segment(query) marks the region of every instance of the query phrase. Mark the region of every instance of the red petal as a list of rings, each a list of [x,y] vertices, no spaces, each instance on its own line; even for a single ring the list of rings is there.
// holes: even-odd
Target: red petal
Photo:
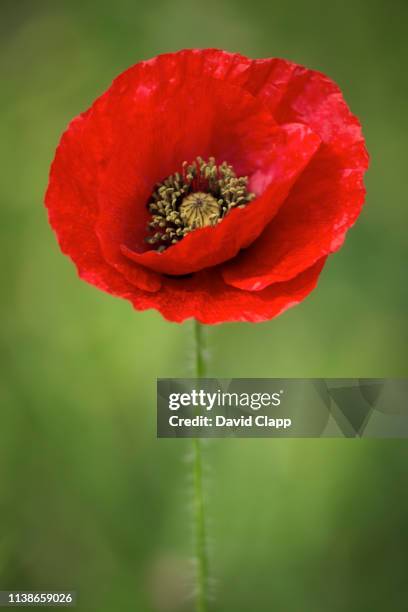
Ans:
[[[147,294],[133,301],[135,308],[143,310],[147,308],[154,308],[160,311],[166,319],[180,323],[185,320],[192,317],[203,323],[210,324],[237,321],[259,322],[271,319],[300,302],[315,288],[321,271],[325,262],[324,258],[292,280],[282,283],[277,283],[263,291],[255,292],[249,292],[236,289],[224,283],[217,269],[199,272],[189,279],[168,278],[164,280],[162,289],[156,293]]]
[[[233,286],[248,290],[260,290],[272,283],[290,279],[322,257],[339,248],[344,240],[347,231],[357,219],[364,201],[365,191],[362,179],[368,165],[368,158],[358,119],[351,114],[337,86],[321,74],[298,68],[292,78],[285,96],[276,110],[276,117],[282,121],[303,121],[319,134],[323,142],[322,146],[291,192],[284,205],[256,243],[225,266],[223,273],[224,280]]]
[[[51,168],[49,185],[46,195],[46,204],[49,214],[49,221],[56,233],[62,251],[71,257],[76,265],[81,278],[103,290],[124,297],[129,298],[133,290],[132,286],[105,261],[101,254],[99,243],[94,231],[97,213],[97,199],[98,175],[104,164],[104,132],[99,126],[98,110],[103,116],[103,99],[98,103],[99,109],[90,110],[72,121],[62,138]],[[146,291],[157,290],[161,284],[154,280],[156,275],[139,267],[138,286]]]

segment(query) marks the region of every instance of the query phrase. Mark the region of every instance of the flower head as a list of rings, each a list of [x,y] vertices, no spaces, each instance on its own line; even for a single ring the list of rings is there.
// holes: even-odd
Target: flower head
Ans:
[[[254,60],[214,49],[180,51],[140,63],[121,74],[91,108],[72,121],[61,139],[51,170],[46,199],[50,222],[56,233],[62,250],[72,258],[82,279],[114,295],[130,300],[136,309],[156,308],[169,320],[180,322],[191,316],[204,323],[231,321],[260,321],[272,318],[303,299],[313,290],[328,255],[341,247],[346,233],[360,213],[365,194],[363,176],[369,162],[358,119],[351,114],[338,87],[324,75],[281,59]]]

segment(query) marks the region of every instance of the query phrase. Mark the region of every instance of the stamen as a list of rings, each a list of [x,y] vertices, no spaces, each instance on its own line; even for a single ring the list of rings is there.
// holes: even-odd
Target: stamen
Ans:
[[[208,163],[198,156],[195,161],[191,164],[183,162],[181,174],[177,172],[156,185],[155,190],[148,204],[148,208],[152,218],[148,226],[149,236],[146,240],[149,244],[154,245],[158,251],[162,251],[181,240],[188,233],[200,228],[217,225],[234,207],[245,207],[256,195],[247,191],[248,177],[237,177],[231,165],[224,162],[220,165],[216,165],[215,158],[210,157]]]

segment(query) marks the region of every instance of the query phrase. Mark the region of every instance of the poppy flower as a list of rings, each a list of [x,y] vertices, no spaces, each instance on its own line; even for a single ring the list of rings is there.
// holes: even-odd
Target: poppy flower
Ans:
[[[62,137],[52,165],[46,199],[50,221],[63,252],[73,260],[81,278],[103,290],[130,301],[137,310],[157,308],[167,320],[181,322],[189,317],[208,324],[230,321],[260,321],[271,319],[302,300],[313,290],[328,256],[338,249],[361,211],[365,194],[363,175],[369,163],[359,121],[349,110],[338,87],[324,75],[283,59],[254,60],[219,50],[205,49],[166,54],[133,66],[116,78],[110,88],[86,111],[72,121]]]

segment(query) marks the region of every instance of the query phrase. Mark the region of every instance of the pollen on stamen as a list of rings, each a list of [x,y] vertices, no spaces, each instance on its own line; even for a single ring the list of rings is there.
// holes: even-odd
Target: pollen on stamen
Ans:
[[[237,177],[232,166],[225,161],[219,165],[215,163],[215,158],[211,157],[206,161],[198,156],[193,163],[183,162],[181,173],[177,172],[171,175],[156,185],[153,193],[148,203],[148,209],[151,214],[146,241],[154,248],[160,252],[183,239],[189,232],[205,227],[214,226],[222,221],[233,208],[244,207],[254,199],[255,194],[248,191],[248,176]]]

